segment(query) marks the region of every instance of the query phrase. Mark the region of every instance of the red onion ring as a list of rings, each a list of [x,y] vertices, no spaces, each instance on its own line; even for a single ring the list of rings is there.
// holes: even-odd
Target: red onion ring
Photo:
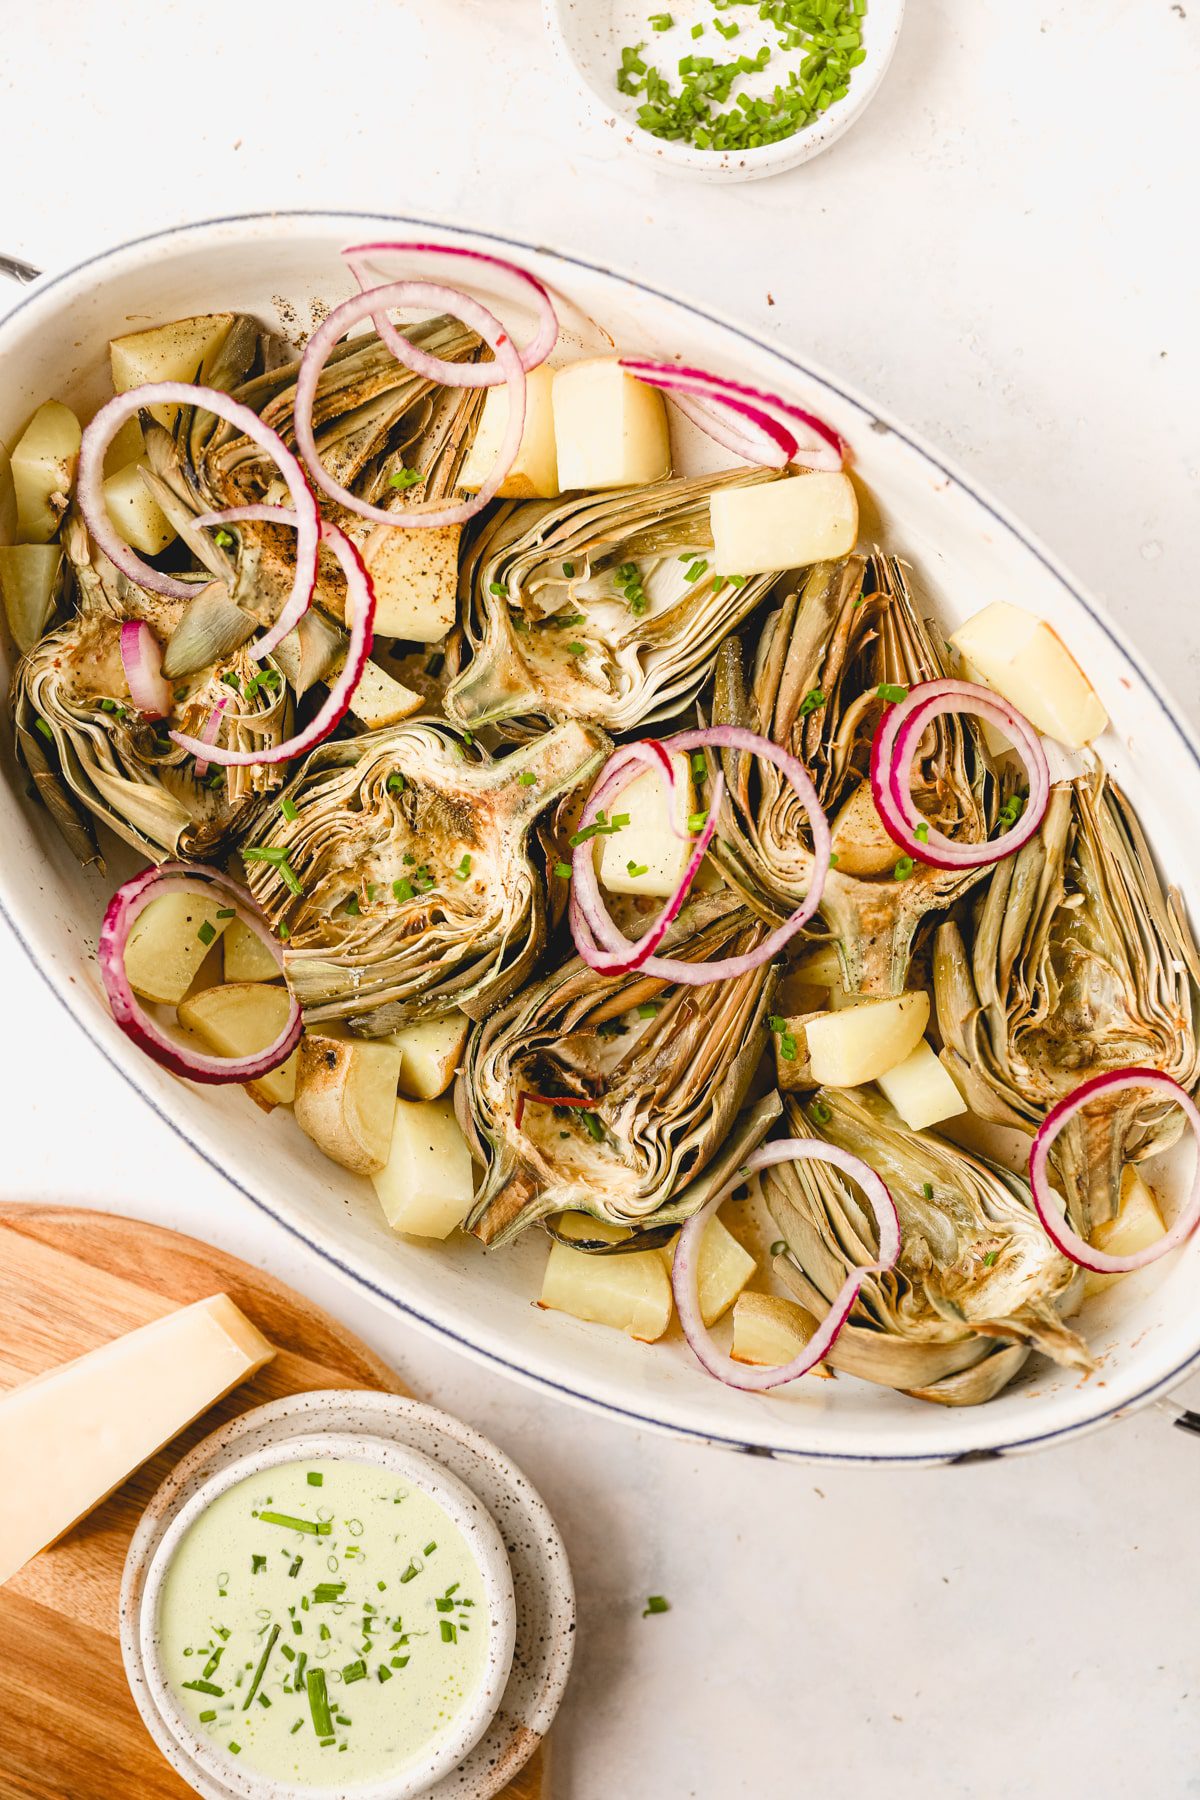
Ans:
[[[301,361],[294,402],[294,428],[297,445],[313,479],[326,495],[362,517],[395,528],[430,529],[467,522],[495,496],[519,452],[525,421],[525,372],[519,355],[499,320],[475,300],[453,288],[423,281],[400,281],[353,296],[333,310],[309,339]],[[490,345],[509,389],[508,417],[504,437],[491,472],[477,493],[470,500],[424,510],[388,511],[363,500],[331,478],[321,463],[313,429],[312,414],[318,379],[335,345],[357,323],[389,308],[412,303],[436,311],[451,311]],[[479,385],[462,378],[475,364],[449,365],[458,377],[437,376],[449,386]]]
[[[671,1278],[680,1323],[690,1348],[708,1373],[729,1386],[748,1391],[766,1391],[792,1381],[813,1369],[831,1350],[857,1299],[865,1276],[894,1268],[901,1249],[899,1218],[891,1194],[879,1175],[859,1158],[821,1139],[777,1139],[754,1150],[727,1184],[684,1224],[675,1249]],[[776,1367],[747,1368],[716,1347],[702,1318],[698,1292],[698,1265],[704,1227],[715,1210],[751,1175],[776,1164],[793,1161],[814,1161],[832,1164],[857,1183],[875,1214],[879,1235],[878,1260],[859,1266],[845,1281],[826,1316],[804,1349],[788,1363]]]
[[[554,349],[559,333],[558,320],[549,293],[538,279],[511,262],[473,249],[424,243],[379,241],[346,247],[342,254],[364,293],[374,285],[369,272],[373,257],[398,255],[408,260],[445,257],[458,258],[469,264],[482,264],[502,277],[501,286],[507,286],[507,296],[523,302],[532,299],[538,315],[537,328],[529,343],[518,353],[526,374],[543,363]],[[403,365],[433,381],[452,386],[485,388],[498,385],[506,379],[499,363],[459,365],[425,352],[405,337],[381,311],[372,321],[381,339]]]
[[[169,715],[172,708],[172,689],[162,673],[162,649],[147,623],[127,619],[121,625],[119,642],[122,665],[133,703],[144,716],[150,719],[160,719]]]
[[[957,870],[991,865],[1014,853],[1036,833],[1042,823],[1050,793],[1049,766],[1039,736],[1022,714],[991,690],[962,680],[946,678],[915,685],[903,701],[886,706],[873,739],[870,778],[875,808],[890,837],[910,856],[934,868]],[[984,718],[1009,737],[1026,766],[1031,789],[1020,818],[1010,830],[983,843],[957,843],[940,832],[921,814],[911,797],[911,769],[921,738],[933,717],[950,712],[964,712]],[[916,837],[917,830],[925,830],[925,838]]]
[[[256,1080],[282,1064],[297,1046],[303,1029],[300,1005],[289,992],[289,1014],[283,1030],[269,1046],[250,1056],[235,1059],[197,1052],[170,1039],[143,1009],[127,979],[124,958],[130,931],[138,916],[152,901],[169,892],[194,892],[207,886],[216,888],[241,920],[270,950],[283,970],[280,949],[248,891],[215,870],[205,866],[170,862],[140,872],[117,889],[106,910],[97,947],[98,965],[112,1014],[121,1031],[169,1072],[212,1086]]]
[[[680,884],[646,934],[634,943],[618,930],[603,904],[594,864],[592,839],[585,840],[574,849],[569,917],[576,949],[589,966],[604,974],[623,975],[638,970],[670,982],[698,986],[741,975],[770,960],[807,923],[820,905],[831,852],[829,825],[803,764],[772,741],[737,726],[715,726],[676,734],[661,743],[667,753],[706,747],[733,749],[762,757],[780,769],[796,791],[808,815],[814,848],[814,871],[805,900],[784,923],[769,934],[757,948],[742,955],[697,963],[654,955],[670,923],[678,916],[715,830],[717,813],[724,795],[724,776],[719,770],[710,793],[707,820]],[[637,766],[644,766],[647,758],[630,755],[642,747],[634,744],[615,751],[590,793],[579,824],[584,830],[630,781]]]
[[[775,395],[734,380],[693,367],[638,358],[620,358],[621,366],[644,382],[673,393],[691,395],[750,423],[752,433],[724,424],[721,435],[710,430],[709,435],[751,461],[781,468],[790,462],[815,470],[837,472],[843,467],[847,447],[838,433],[815,415]],[[797,424],[820,441],[816,444],[802,444],[793,429]],[[696,408],[687,413],[700,428],[709,431],[703,412]],[[731,435],[740,435],[744,444],[739,448],[730,441]]]
[[[122,425],[139,411],[156,405],[193,406],[209,411],[236,427],[274,460],[287,486],[295,511],[298,534],[296,571],[291,592],[274,626],[255,645],[251,653],[258,660],[271,652],[308,608],[316,584],[319,516],[316,501],[300,463],[278,434],[265,425],[255,412],[218,390],[188,383],[164,382],[143,385],[115,397],[103,406],[83,432],[78,466],[77,492],[81,511],[92,537],[121,572],[143,589],[177,599],[194,598],[197,584],[163,574],[141,559],[121,538],[109,518],[103,494],[104,453]]]
[[[683,389],[671,389],[671,398],[678,411],[714,441],[735,455],[756,465],[781,469],[786,468],[796,447],[794,436],[752,409],[733,402],[719,404],[694,395]],[[738,425],[731,424],[727,415],[732,412],[746,421]]]
[[[228,699],[222,698],[213,707],[200,734],[200,741],[206,745],[210,745],[216,741],[220,726],[221,718],[229,703]],[[194,772],[197,779],[201,779],[207,775],[210,765],[209,761],[197,758]]]
[[[350,625],[350,640],[345,660],[320,709],[300,732],[282,743],[259,750],[237,751],[172,730],[169,734],[172,741],[201,760],[225,766],[248,766],[286,762],[307,752],[328,736],[348,711],[361,674],[372,649],[376,599],[370,577],[357,549],[338,527],[321,520],[318,540],[328,545],[342,567],[350,591],[346,617]],[[296,525],[296,516],[269,506],[233,508],[226,514],[212,517],[232,521],[247,519]]]
[[[1105,1274],[1124,1274],[1147,1266],[1184,1244],[1200,1222],[1200,1112],[1187,1092],[1167,1074],[1152,1068],[1132,1066],[1102,1074],[1088,1080],[1052,1108],[1035,1135],[1030,1153],[1029,1176],[1035,1209],[1049,1237],[1062,1254],[1089,1271]],[[1101,1095],[1138,1087],[1150,1088],[1175,1101],[1182,1108],[1197,1140],[1197,1163],[1188,1200],[1164,1238],[1128,1256],[1113,1256],[1091,1246],[1069,1227],[1058,1196],[1049,1184],[1048,1161],[1050,1150],[1061,1129],[1093,1099]]]

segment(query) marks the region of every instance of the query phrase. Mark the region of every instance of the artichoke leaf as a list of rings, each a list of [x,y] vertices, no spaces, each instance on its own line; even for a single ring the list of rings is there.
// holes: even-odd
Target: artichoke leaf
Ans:
[[[541,812],[596,773],[609,751],[608,739],[591,727],[568,722],[501,761],[439,722],[417,718],[400,726],[318,746],[291,778],[280,807],[264,808],[246,842],[248,884],[273,926],[286,928],[285,964],[288,980],[312,1025],[340,1018],[361,1036],[381,1036],[411,1021],[460,1009],[479,1018],[529,976],[547,939],[546,884],[534,829]]]
[[[822,1089],[802,1107],[792,1096],[784,1101],[789,1136],[820,1136],[864,1159],[886,1182],[900,1216],[902,1248],[895,1269],[865,1278],[860,1296],[829,1357],[835,1368],[945,1404],[972,1404],[992,1396],[1035,1349],[1067,1367],[1088,1371],[1094,1364],[1085,1344],[1063,1319],[1080,1304],[1080,1271],[1056,1250],[1039,1224],[1024,1180],[930,1132],[913,1133],[904,1128],[884,1099],[868,1090]],[[827,1310],[851,1270],[874,1257],[877,1245],[873,1218],[839,1171],[820,1163],[791,1163],[764,1171],[759,1180],[763,1197],[787,1249],[775,1259],[775,1272],[792,1294],[819,1317]]]
[[[529,731],[539,719],[575,716],[619,734],[675,714],[699,693],[722,638],[752,611],[776,579],[772,575],[724,578],[710,570],[709,499],[718,488],[773,479],[771,471],[752,470],[664,481],[638,488],[505,507],[474,540],[462,567],[460,588],[466,640],[472,654],[447,690],[447,713],[464,724],[502,723],[510,736]]]
[[[1041,832],[993,870],[969,921],[942,923],[934,939],[934,995],[945,1058],[973,1110],[984,1119],[1032,1133],[1054,1104],[1094,1075],[1131,1064],[1159,1068],[1191,1092],[1200,1078],[1195,1015],[1200,991],[1200,956],[1179,898],[1162,887],[1137,816],[1117,785],[1099,771],[1054,787]],[[1097,1100],[1061,1132],[1053,1153],[1074,1228],[1085,1236],[1117,1212],[1122,1167],[1169,1148],[1184,1124],[1178,1109],[1130,1090]]]
[[[688,1217],[731,1172],[777,1116],[778,1100],[772,1094],[738,1122],[763,1051],[765,1023],[778,974],[772,964],[702,989],[665,985],[651,1003],[633,997],[644,992],[644,976],[600,976],[576,956],[515,996],[472,1034],[460,1080],[488,1168],[467,1225],[486,1243],[506,1242],[535,1221],[569,1210],[642,1231]],[[739,953],[762,939],[763,929],[734,897],[725,892],[690,903],[668,931],[669,953],[692,961]],[[555,1108],[554,1097],[576,1103]]]
[[[713,721],[744,726],[781,744],[805,764],[825,812],[863,811],[872,740],[884,703],[877,690],[886,683],[907,687],[948,673],[943,647],[913,604],[904,568],[893,558],[880,555],[818,566],[766,621],[753,652],[747,683],[744,647],[734,638],[721,648],[714,684]],[[826,879],[820,915],[838,945],[846,992],[883,996],[905,990],[916,932],[929,913],[947,908],[983,876],[984,870],[944,871],[919,863],[909,868],[897,846],[888,866],[877,857],[859,860],[860,875],[832,866]],[[712,854],[728,880],[766,921],[777,925],[800,904],[812,876],[811,837],[800,799],[779,771],[741,752],[725,752],[723,760],[730,798]],[[1005,789],[972,722],[956,715],[942,715],[926,735],[914,772],[913,796],[931,821],[948,835],[979,841],[991,834]]]

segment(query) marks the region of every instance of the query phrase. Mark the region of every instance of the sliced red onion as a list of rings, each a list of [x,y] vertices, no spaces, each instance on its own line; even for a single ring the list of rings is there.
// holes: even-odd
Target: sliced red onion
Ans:
[[[735,1389],[763,1392],[788,1383],[812,1370],[830,1352],[857,1299],[865,1276],[894,1268],[901,1250],[900,1226],[895,1204],[881,1177],[858,1157],[821,1139],[776,1139],[753,1151],[728,1183],[685,1223],[678,1239],[672,1266],[672,1285],[681,1327],[695,1356],[710,1375]],[[735,1361],[715,1345],[701,1314],[698,1291],[698,1269],[704,1228],[712,1213],[750,1176],[770,1166],[793,1161],[813,1161],[831,1164],[857,1183],[875,1215],[880,1242],[877,1260],[859,1266],[845,1281],[826,1316],[802,1351],[788,1363],[775,1367],[752,1368]]]
[[[121,626],[119,643],[122,664],[130,694],[135,706],[147,719],[158,719],[168,716],[172,708],[172,689],[162,673],[162,649],[147,623],[126,619]]]
[[[256,750],[238,751],[175,731],[168,733],[172,741],[201,760],[225,766],[248,766],[286,762],[306,753],[330,734],[349,709],[356,687],[372,648],[376,598],[370,578],[358,550],[338,527],[322,520],[318,538],[329,547],[342,567],[348,586],[347,622],[350,626],[350,639],[345,660],[320,709],[303,729],[285,742]],[[269,506],[232,509],[224,518],[261,520],[294,525],[296,516]]]
[[[429,282],[401,280],[352,297],[333,310],[309,340],[302,357],[294,401],[294,427],[297,444],[314,480],[326,495],[364,518],[390,527],[428,529],[464,523],[486,506],[498,491],[520,448],[525,418],[525,373],[520,356],[499,320],[476,301],[456,289]],[[318,379],[337,342],[359,322],[391,307],[410,305],[434,312],[451,312],[474,330],[491,347],[510,393],[505,435],[491,471],[475,497],[446,506],[391,512],[365,501],[334,480],[322,466],[313,430],[312,415]],[[435,377],[449,386],[476,386],[467,377],[476,364],[446,364],[447,374]]]
[[[213,707],[200,734],[200,742],[206,745],[212,745],[216,740],[219,732],[222,715],[230,702],[223,697]],[[208,773],[210,762],[197,757],[194,772],[197,779],[203,779]]]
[[[189,383],[160,382],[131,389],[106,403],[83,431],[78,468],[77,491],[81,512],[93,538],[119,570],[140,587],[175,599],[192,599],[197,585],[162,573],[141,559],[120,536],[109,518],[103,492],[103,464],[106,450],[123,424],[140,410],[160,405],[197,407],[217,415],[245,434],[276,463],[290,493],[298,530],[296,571],[291,592],[275,624],[254,646],[250,654],[258,660],[271,652],[308,608],[316,582],[319,516],[317,504],[301,464],[279,435],[262,422],[257,413],[218,390]]]
[[[1039,830],[1049,800],[1050,776],[1048,763],[1039,735],[1018,710],[990,689],[949,677],[913,686],[904,700],[885,707],[872,745],[871,782],[874,805],[890,837],[914,859],[939,869],[965,869],[990,865],[1014,853]],[[962,843],[949,839],[923,816],[911,796],[911,770],[923,734],[934,717],[955,711],[981,717],[1003,732],[1025,763],[1031,789],[1018,823],[999,837],[980,843]]]
[[[678,411],[711,439],[734,454],[756,465],[781,469],[787,467],[796,448],[794,437],[768,419],[737,403],[729,402],[716,403],[692,394],[684,389],[670,389],[672,400]],[[739,416],[745,423],[730,423],[730,413]]]
[[[125,951],[134,921],[152,901],[171,892],[193,893],[214,887],[246,927],[270,950],[282,970],[281,951],[248,891],[211,867],[171,862],[142,871],[118,888],[107,908],[98,941],[97,960],[113,1018],[128,1037],[163,1067],[192,1081],[214,1085],[242,1083],[259,1078],[284,1063],[300,1040],[303,1022],[299,1003],[289,994],[289,1013],[283,1030],[270,1045],[248,1057],[222,1057],[199,1052],[170,1038],[144,1010],[129,984],[125,969]]]
[[[472,265],[487,265],[495,284],[518,303],[532,301],[539,318],[533,339],[519,352],[522,368],[528,373],[545,361],[556,345],[559,329],[557,317],[548,291],[539,280],[515,264],[488,254],[468,248],[421,243],[380,241],[350,246],[341,252],[362,289],[367,292],[380,277],[371,268],[376,258],[399,256],[407,263],[448,258],[461,260],[465,274]],[[444,360],[412,344],[382,312],[372,317],[380,337],[400,363],[428,379],[454,387],[494,387],[507,379],[498,361],[464,366]]]
[[[713,782],[705,825],[679,885],[650,929],[636,942],[625,937],[614,924],[600,895],[590,838],[574,849],[569,917],[576,948],[591,968],[617,977],[637,970],[670,982],[699,986],[741,975],[770,960],[812,918],[820,904],[831,852],[829,825],[803,764],[772,741],[737,726],[715,726],[676,734],[661,743],[667,754],[706,747],[736,750],[761,757],[777,766],[794,788],[806,810],[813,839],[813,874],[804,902],[755,949],[740,955],[698,963],[654,955],[671,922],[678,916],[714,833],[725,784],[720,770]],[[607,809],[647,759],[630,754],[643,748],[633,744],[615,752],[590,793],[580,821],[580,830],[595,823],[600,811]]]
[[[1123,1274],[1148,1266],[1179,1247],[1191,1236],[1200,1221],[1200,1112],[1187,1092],[1167,1074],[1152,1068],[1132,1066],[1101,1074],[1087,1081],[1054,1106],[1035,1134],[1030,1155],[1029,1171],[1033,1202],[1048,1236],[1064,1256],[1088,1270],[1103,1274]],[[1197,1140],[1197,1162],[1188,1199],[1164,1237],[1145,1248],[1126,1256],[1112,1256],[1088,1244],[1068,1225],[1060,1198],[1050,1185],[1048,1159],[1052,1145],[1064,1126],[1097,1097],[1132,1088],[1147,1088],[1180,1105]]]
[[[550,1096],[527,1090],[520,1090],[513,1120],[515,1130],[520,1128],[526,1104],[543,1105],[552,1108],[572,1108],[593,1110],[598,1102],[586,1097]]]
[[[621,358],[621,366],[646,384],[664,389],[674,396],[689,395],[746,422],[751,429],[724,424],[710,435],[750,461],[780,468],[790,462],[815,470],[838,472],[843,466],[847,449],[840,435],[821,419],[777,395],[690,366],[637,358]],[[694,408],[687,413],[701,429],[709,430],[703,410]],[[809,443],[797,439],[796,425],[809,434]],[[730,441],[733,435],[743,440],[740,446]]]

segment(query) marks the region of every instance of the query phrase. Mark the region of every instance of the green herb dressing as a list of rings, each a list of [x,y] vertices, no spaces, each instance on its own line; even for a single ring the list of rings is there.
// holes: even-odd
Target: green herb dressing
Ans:
[[[385,1777],[448,1727],[478,1688],[486,1663],[488,1622],[479,1567],[466,1537],[434,1499],[375,1465],[336,1459],[278,1465],[225,1491],[193,1524],[180,1543],[164,1580],[158,1622],[166,1679],[179,1706],[195,1727],[240,1763],[277,1780],[330,1788]]]

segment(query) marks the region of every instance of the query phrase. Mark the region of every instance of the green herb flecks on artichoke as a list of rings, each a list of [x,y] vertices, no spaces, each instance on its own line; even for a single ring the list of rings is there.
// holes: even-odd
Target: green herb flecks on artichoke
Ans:
[[[730,1175],[779,1114],[775,1093],[740,1121],[738,1117],[761,1056],[776,974],[771,964],[705,989],[666,985],[636,972],[616,978],[599,975],[576,956],[513,998],[473,1034],[459,1084],[488,1171],[467,1226],[487,1243],[504,1242],[539,1220],[569,1209],[642,1231],[685,1219]],[[725,893],[691,902],[669,931],[665,953],[696,961],[746,951],[762,938],[764,928],[733,897]],[[559,1107],[521,1097],[529,1094],[576,1102]]]
[[[879,688],[902,689],[948,673],[942,647],[912,604],[903,568],[894,558],[877,556],[814,568],[803,588],[767,619],[746,675],[743,646],[733,638],[720,650],[714,684],[713,723],[742,725],[779,743],[805,763],[832,824],[837,861],[827,875],[820,912],[839,949],[847,992],[886,996],[904,991],[916,932],[928,914],[946,908],[982,877],[984,870],[942,871],[908,859],[888,838],[870,800],[869,773],[872,738],[886,701]],[[723,762],[730,799],[712,853],[728,879],[759,914],[775,925],[788,916],[807,892],[812,870],[811,837],[800,800],[780,772],[741,753],[727,752]],[[918,804],[937,828],[954,838],[981,841],[991,835],[1003,790],[972,722],[943,714],[929,727],[915,765],[913,791]]]
[[[327,742],[311,753],[277,802],[265,809],[243,851],[250,890],[274,927],[284,929],[286,975],[311,1024],[343,1019],[360,1035],[375,1036],[457,1008],[479,1018],[528,978],[544,946],[547,932],[546,875],[534,830],[538,817],[568,791],[591,780],[609,753],[608,741],[594,729],[571,721],[500,761],[443,725],[424,720],[352,739]]]
[[[1115,784],[1099,775],[1055,786],[1040,832],[1014,856],[997,865],[974,909],[969,951],[958,923],[943,923],[934,940],[936,1013],[953,1071],[971,1107],[981,1118],[1032,1132],[1052,1106],[1093,1075],[1126,1065],[1153,1066],[1192,1091],[1200,1077],[1196,1027],[1200,958],[1180,898],[1160,884],[1148,844],[1130,804]],[[1073,1227],[1085,1237],[1118,1210],[1122,1166],[1169,1147],[1184,1124],[1178,1108],[1151,1102],[1132,1089],[1095,1102],[1060,1134],[1053,1155],[1065,1187]]]
[[[776,578],[772,575],[725,578],[712,572],[709,500],[714,489],[772,479],[770,472],[758,470],[663,481],[649,486],[508,507],[475,541],[462,570],[463,617],[472,657],[447,692],[448,714],[469,726],[510,721],[510,730],[531,730],[531,721],[570,716],[591,720],[616,735],[676,714],[699,692],[722,640],[756,606]]]
[[[968,1406],[990,1399],[1014,1377],[1032,1349],[1067,1367],[1086,1371],[1094,1367],[1088,1348],[1063,1319],[1081,1303],[1082,1273],[1055,1249],[1039,1223],[1025,1181],[933,1134],[906,1131],[883,1098],[870,1091],[822,1088],[803,1105],[791,1097],[784,1104],[788,1135],[821,1137],[863,1159],[886,1183],[899,1213],[902,1249],[895,1269],[866,1278],[858,1300],[828,1359],[836,1369],[943,1404]],[[827,1164],[801,1162],[778,1165],[761,1175],[762,1194],[786,1249],[775,1257],[774,1272],[804,1306],[823,1317],[853,1267],[871,1261],[877,1250],[874,1220],[842,1173]]]

